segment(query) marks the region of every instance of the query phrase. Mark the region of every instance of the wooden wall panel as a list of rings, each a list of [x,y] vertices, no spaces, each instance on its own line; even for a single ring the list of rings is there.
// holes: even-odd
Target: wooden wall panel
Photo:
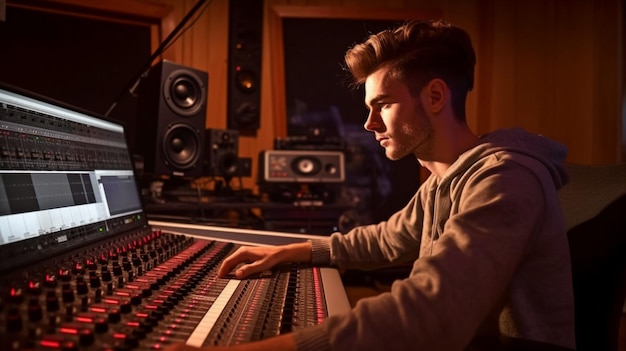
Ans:
[[[466,29],[472,38],[478,55],[475,89],[470,93],[468,104],[468,123],[476,132],[481,133],[498,128],[519,126],[564,142],[570,149],[568,161],[582,163],[609,163],[621,160],[623,87],[621,81],[623,66],[621,34],[623,17],[620,0],[512,0],[508,1],[488,0],[388,0],[384,2],[377,0],[265,0],[262,77],[261,127],[255,134],[240,137],[240,156],[254,159],[253,170],[256,177],[256,158],[260,150],[272,148],[277,129],[274,120],[278,107],[272,92],[279,81],[275,81],[271,65],[281,59],[269,50],[271,41],[268,17],[272,6],[291,6],[368,7],[398,9],[435,9],[444,13],[444,18]],[[227,80],[228,0],[213,0],[189,30],[164,53],[162,57],[209,72],[209,97],[206,128],[226,128]],[[31,0],[29,4],[54,7],[64,4],[88,8],[93,16],[95,10],[117,11],[121,18],[144,21],[161,37],[153,40],[154,47],[169,34],[198,1],[192,0],[91,0],[87,1],[65,0]],[[245,178],[244,187],[253,189],[256,178]],[[9,0],[9,4],[20,2]]]
[[[617,57],[620,50],[619,35],[619,0],[594,2],[584,0],[565,2],[556,0],[548,1],[529,1],[517,0],[508,2],[492,1],[482,1],[482,5],[492,6],[492,18],[481,17],[491,24],[481,29],[480,40],[485,51],[479,53],[479,67],[483,58],[490,66],[490,75],[478,76],[481,99],[479,129],[484,131],[505,127],[521,127],[549,136],[566,144],[569,149],[568,161],[593,164],[612,163],[622,160],[620,149],[622,124],[621,120],[619,76],[621,62]]]

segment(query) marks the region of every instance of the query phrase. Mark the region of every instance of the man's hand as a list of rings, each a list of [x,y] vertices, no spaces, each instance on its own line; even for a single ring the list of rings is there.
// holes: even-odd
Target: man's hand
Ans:
[[[241,279],[257,273],[260,273],[270,269],[279,264],[290,262],[311,262],[311,242],[307,242],[278,246],[254,247],[245,246],[240,248],[224,260],[218,272],[219,277],[226,277],[239,265],[243,263],[243,265],[239,266],[234,273],[236,278]]]

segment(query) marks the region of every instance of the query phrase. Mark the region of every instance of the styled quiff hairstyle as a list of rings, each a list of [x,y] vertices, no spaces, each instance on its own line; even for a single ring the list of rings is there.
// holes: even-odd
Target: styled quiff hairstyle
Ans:
[[[389,29],[370,35],[366,41],[350,48],[345,55],[345,62],[347,68],[353,76],[355,85],[362,85],[368,76],[384,66],[390,67],[388,78],[396,79],[405,84],[413,96],[417,96],[423,87],[433,79],[440,78],[447,84],[451,92],[452,107],[457,119],[465,121],[465,103],[467,94],[473,87],[476,58],[469,35],[462,29],[442,20],[411,20],[394,29]]]

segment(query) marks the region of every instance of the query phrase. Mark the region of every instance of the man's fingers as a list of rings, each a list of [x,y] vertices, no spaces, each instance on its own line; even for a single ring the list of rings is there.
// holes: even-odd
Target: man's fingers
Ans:
[[[241,262],[239,261],[237,256],[236,256],[238,252],[236,252],[224,259],[218,271],[218,277],[222,278],[227,276],[237,265],[237,264]]]
[[[266,262],[265,260],[259,260],[248,264],[245,264],[236,269],[235,276],[239,279],[245,278],[257,273],[260,273],[271,268]]]
[[[256,260],[261,259],[263,256],[250,250],[250,248],[246,247],[241,247],[236,251],[232,254],[224,259],[218,271],[218,276],[223,278],[230,274],[237,266],[243,263],[250,262],[256,262]]]

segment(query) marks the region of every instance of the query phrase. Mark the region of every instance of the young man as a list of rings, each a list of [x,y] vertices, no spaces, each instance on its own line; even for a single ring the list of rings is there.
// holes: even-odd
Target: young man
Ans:
[[[471,132],[465,121],[466,94],[473,88],[475,55],[467,32],[442,21],[414,21],[377,34],[346,52],[346,63],[357,84],[365,84],[365,103],[370,110],[365,126],[385,150],[386,156],[394,161],[412,153],[431,174],[406,207],[379,224],[357,227],[345,235],[336,233],[326,238],[287,246],[242,248],[225,260],[218,274],[225,275],[242,262],[247,262],[236,271],[237,277],[243,278],[285,262],[294,261],[336,265],[343,268],[374,268],[413,261],[411,275],[392,284],[391,292],[360,300],[349,314],[330,317],[322,324],[258,342],[237,346],[242,349],[303,350],[463,350],[474,337],[484,335],[507,335],[569,347],[574,347],[573,297],[568,246],[556,191],[567,180],[561,166],[567,151],[562,145],[518,129],[502,130],[480,137]]]

